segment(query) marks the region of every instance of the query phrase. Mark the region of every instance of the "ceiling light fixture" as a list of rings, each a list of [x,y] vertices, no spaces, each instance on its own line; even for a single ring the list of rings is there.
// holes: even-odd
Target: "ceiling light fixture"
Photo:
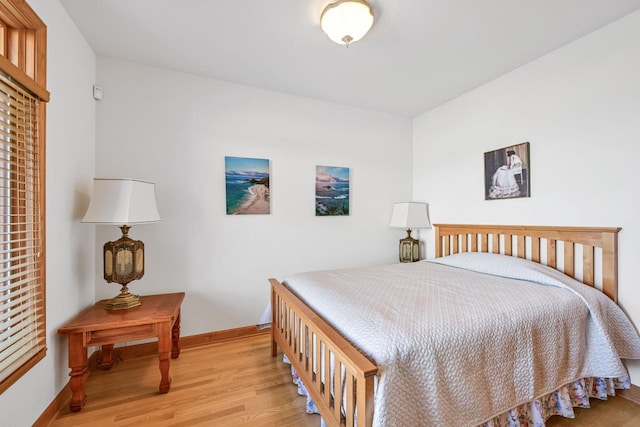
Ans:
[[[320,20],[321,27],[331,40],[339,44],[343,44],[349,47],[350,43],[360,40],[369,30],[373,26],[374,16],[373,11],[367,1],[363,0],[339,0],[328,5],[323,11]]]

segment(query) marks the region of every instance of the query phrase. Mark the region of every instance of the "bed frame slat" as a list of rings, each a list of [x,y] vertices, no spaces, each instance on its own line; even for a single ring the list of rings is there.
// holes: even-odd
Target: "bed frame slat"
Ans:
[[[335,420],[341,421],[341,405],[336,403],[342,402],[342,387],[338,386],[341,384],[341,374],[340,376],[341,368],[341,364],[337,360],[334,366],[334,378],[333,382],[334,386],[332,392],[334,400],[333,409],[333,416]]]
[[[556,268],[556,252],[557,248],[555,239],[547,239],[547,265],[551,267]]]
[[[492,253],[496,253],[496,254],[500,253],[500,236],[497,234],[493,234],[491,235],[492,243]]]
[[[323,384],[324,389],[320,389],[324,396],[323,400],[326,406],[329,407],[331,406],[332,391],[331,386],[331,373],[330,369],[325,368],[330,366],[330,353],[328,350],[328,343],[323,341],[325,347],[323,351],[324,363],[324,378],[325,382]]]
[[[517,256],[520,258],[525,258],[526,254],[525,245],[526,241],[525,240],[525,236],[521,235],[517,235]]]
[[[540,254],[541,256],[540,249],[540,238],[532,238],[531,255],[532,262],[533,261],[537,263],[540,263]]]
[[[583,275],[582,282],[591,286],[594,286],[595,267],[594,262],[594,247],[586,244],[583,248]]]
[[[354,427],[355,423],[354,398],[354,387],[353,387],[355,380],[353,376],[348,372],[346,375],[346,396],[345,400],[346,402],[345,415],[346,423],[347,427]]]
[[[574,254],[575,248],[574,244],[569,242],[564,242],[564,270],[563,270],[565,274],[571,277],[575,277],[575,258]]]
[[[504,254],[507,255],[513,255],[512,242],[512,238],[514,237],[510,234],[505,234],[504,237]]]

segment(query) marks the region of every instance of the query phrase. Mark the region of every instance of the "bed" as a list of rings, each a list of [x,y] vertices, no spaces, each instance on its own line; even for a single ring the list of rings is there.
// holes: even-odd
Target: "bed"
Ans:
[[[519,417],[516,409],[544,397],[558,398],[558,393],[580,380],[586,389],[599,387],[591,381],[604,381],[605,394],[613,394],[614,387],[628,387],[630,382],[620,358],[640,358],[640,340],[634,328],[613,302],[617,302],[617,228],[597,228],[436,224],[436,260],[361,269],[303,273],[281,282],[271,278],[272,336],[272,356],[280,345],[328,426],[438,425],[495,425],[494,420]],[[504,277],[504,269],[518,263],[516,276]],[[417,345],[404,342],[404,335],[417,334]],[[481,281],[479,294],[465,285]],[[385,297],[376,294],[377,282],[382,283]],[[530,285],[531,276],[548,286]],[[417,289],[418,294],[402,294],[405,288]],[[422,312],[422,301],[436,302]],[[479,271],[469,271],[466,263],[474,264]],[[472,307],[493,307],[475,312]],[[422,282],[435,282],[427,289]],[[438,283],[451,277],[444,287]],[[544,362],[544,357],[553,359],[553,363]],[[339,289],[333,293],[333,281]],[[491,306],[492,301],[506,302]]]

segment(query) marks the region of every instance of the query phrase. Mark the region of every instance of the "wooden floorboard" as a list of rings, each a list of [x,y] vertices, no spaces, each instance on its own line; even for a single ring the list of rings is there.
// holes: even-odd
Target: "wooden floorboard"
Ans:
[[[71,413],[66,405],[50,425],[55,427],[72,426],[76,427],[89,426],[195,426],[318,427],[320,423],[319,415],[305,414],[305,397],[298,396],[296,386],[292,384],[289,366],[282,363],[282,357],[271,358],[269,335],[260,335],[225,342],[184,349],[179,358],[171,361],[171,391],[162,395],[158,391],[160,376],[156,355],[119,360],[110,371],[92,370],[86,384],[87,402],[80,413]],[[591,409],[575,409],[576,419],[568,419],[556,416],[547,421],[547,427],[640,427],[640,406],[619,396],[604,401],[591,399]]]

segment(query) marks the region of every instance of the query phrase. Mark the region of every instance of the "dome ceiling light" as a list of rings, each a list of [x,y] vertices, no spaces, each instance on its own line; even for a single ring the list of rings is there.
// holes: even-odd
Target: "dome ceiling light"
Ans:
[[[369,30],[373,26],[374,16],[373,11],[367,1],[363,0],[339,0],[328,5],[323,11],[320,20],[320,24],[322,29],[332,41],[349,47],[350,43],[360,40]]]

